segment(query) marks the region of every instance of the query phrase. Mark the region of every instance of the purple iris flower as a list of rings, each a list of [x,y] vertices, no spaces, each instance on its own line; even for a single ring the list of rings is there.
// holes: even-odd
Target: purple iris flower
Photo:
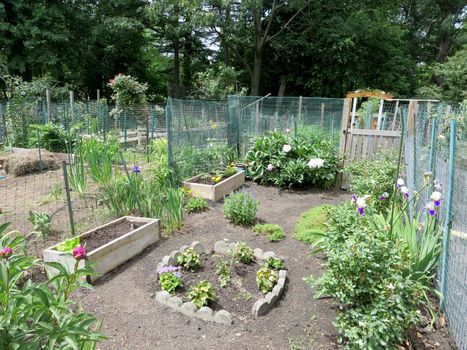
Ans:
[[[135,165],[134,167],[133,165],[132,172],[136,174],[141,172],[141,170],[139,166]]]
[[[357,197],[354,193],[351,197],[351,201],[354,202],[358,201],[357,200]]]
[[[362,216],[364,216],[364,207],[358,207],[357,209],[358,213]]]
[[[435,209],[428,209],[428,214],[432,216],[435,216],[436,212]]]
[[[440,200],[436,200],[433,202],[436,207],[440,207],[441,205],[441,201]]]

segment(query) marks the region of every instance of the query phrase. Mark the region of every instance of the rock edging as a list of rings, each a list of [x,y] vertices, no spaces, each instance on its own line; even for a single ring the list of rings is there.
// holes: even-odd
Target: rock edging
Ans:
[[[205,321],[228,325],[232,325],[232,316],[227,310],[221,310],[214,312],[211,308],[204,306],[198,309],[196,305],[190,301],[183,303],[181,297],[173,296],[166,291],[160,291],[156,293],[156,300],[160,303],[167,306],[175,311],[180,312],[187,316],[201,319]],[[169,265],[176,265],[177,258],[182,252],[190,247],[194,249],[199,254],[205,253],[205,249],[202,243],[195,241],[189,246],[183,246],[178,250],[173,250],[170,254],[163,257],[163,258],[157,267],[157,271]]]
[[[255,316],[262,316],[268,313],[275,303],[280,297],[284,291],[287,277],[287,270],[280,270],[279,273],[278,283],[274,287],[272,291],[268,293],[262,298],[258,299],[254,304],[252,310],[252,314]],[[219,254],[229,254],[235,247],[237,243],[228,243],[222,240],[215,243],[214,247],[214,251]],[[276,258],[275,252],[269,251],[264,252],[261,248],[255,248],[253,251],[255,257],[259,260],[266,260],[270,258]]]

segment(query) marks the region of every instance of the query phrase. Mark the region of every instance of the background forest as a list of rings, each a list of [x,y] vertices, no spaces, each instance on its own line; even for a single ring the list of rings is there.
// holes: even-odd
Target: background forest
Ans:
[[[148,84],[151,101],[163,101],[167,95],[175,97],[220,98],[228,94],[342,97],[348,91],[365,88],[381,89],[399,96],[441,98],[448,101],[461,101],[467,97],[467,32],[465,26],[467,7],[464,0],[289,0],[160,0],[156,1],[134,0],[1,0],[0,5],[0,98],[8,97],[8,76],[18,76],[25,81],[41,79],[42,83],[73,90],[82,98],[95,98],[99,88],[103,96],[110,96],[108,81],[118,73],[129,74]]]

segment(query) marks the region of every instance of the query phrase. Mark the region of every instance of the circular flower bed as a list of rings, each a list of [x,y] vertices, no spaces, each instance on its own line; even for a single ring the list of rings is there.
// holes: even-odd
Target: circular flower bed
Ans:
[[[184,246],[164,257],[158,267],[156,300],[186,315],[217,323],[231,324],[234,315],[240,318],[244,318],[250,315],[259,316],[266,314],[283,292],[285,286],[286,276],[283,260],[275,256],[274,252],[263,252],[260,248],[252,249],[242,242],[228,244],[222,240],[215,244],[213,251],[207,252],[202,244],[194,241],[190,246]]]

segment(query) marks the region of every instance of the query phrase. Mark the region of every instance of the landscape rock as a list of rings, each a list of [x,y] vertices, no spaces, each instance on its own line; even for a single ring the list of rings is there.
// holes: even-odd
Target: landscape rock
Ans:
[[[156,300],[164,304],[165,304],[168,299],[169,298],[171,297],[170,293],[169,293],[166,291],[160,291],[156,293]]]
[[[216,253],[223,254],[228,254],[228,246],[226,242],[224,241],[217,241],[214,246],[214,250]]]
[[[181,253],[179,251],[175,250],[171,252],[170,257],[174,259],[176,262],[179,255],[180,256]]]
[[[183,302],[182,299],[176,296],[171,296],[173,297],[168,298],[165,303],[167,303],[165,304],[173,309],[178,310],[180,306],[181,306]]]
[[[264,253],[262,249],[258,248],[256,248],[253,250],[255,258],[260,259],[261,259]]]
[[[232,324],[232,318],[230,313],[224,310],[219,310],[221,311],[217,311],[214,316],[214,322],[223,324],[230,325]]]
[[[269,251],[265,252],[262,256],[262,259],[265,260],[269,259],[270,258],[275,258],[275,253],[271,251]]]
[[[265,299],[266,298],[260,298],[262,299],[258,299],[253,306],[253,314],[256,316],[261,316],[267,313],[269,310],[271,306],[270,305]]]
[[[202,254],[205,253],[205,249],[203,244],[197,241],[194,241],[191,245],[191,246],[198,254]]]
[[[178,250],[181,252],[182,252],[189,248],[189,246],[188,245],[184,245]]]
[[[285,279],[287,274],[286,270],[280,270],[279,273],[279,278],[283,278]]]
[[[277,300],[279,298],[278,294],[271,292],[269,292],[265,297],[264,299],[272,306]]]
[[[197,308],[195,304],[191,302],[186,302],[181,305],[180,310],[183,314],[188,315],[186,316],[194,317],[197,310]]]
[[[195,314],[196,317],[202,319],[206,321],[212,321],[213,319],[213,311],[211,308],[204,306],[200,308]]]

